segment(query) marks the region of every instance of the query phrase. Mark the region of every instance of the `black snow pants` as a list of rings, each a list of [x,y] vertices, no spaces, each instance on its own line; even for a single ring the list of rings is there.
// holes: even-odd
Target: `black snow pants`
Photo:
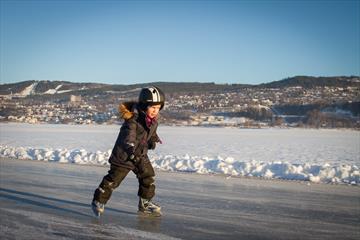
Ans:
[[[135,168],[131,170],[136,174],[139,183],[138,196],[145,199],[152,199],[155,194],[155,188],[154,181],[155,173],[150,161],[146,154],[140,158],[136,164],[134,164]],[[93,200],[95,200],[101,203],[106,204],[110,198],[112,193],[120,184],[130,171],[131,169],[126,168],[119,166],[111,165],[107,175],[103,179],[99,186],[95,191]]]

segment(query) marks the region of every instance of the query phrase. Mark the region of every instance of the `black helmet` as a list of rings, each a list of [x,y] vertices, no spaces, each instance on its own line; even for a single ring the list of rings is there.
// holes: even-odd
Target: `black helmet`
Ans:
[[[165,96],[163,92],[157,87],[152,86],[152,87],[143,88],[140,93],[139,96],[139,103],[142,110],[147,110],[145,109],[149,106],[160,104],[161,106],[160,111],[164,106],[165,100]]]

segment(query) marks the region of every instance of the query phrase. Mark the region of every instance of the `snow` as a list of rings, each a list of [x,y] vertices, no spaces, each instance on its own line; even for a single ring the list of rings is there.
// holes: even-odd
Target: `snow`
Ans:
[[[55,89],[50,89],[43,93],[46,94],[51,94],[52,95],[57,93],[58,91],[62,86],[62,84],[58,85]]]
[[[74,90],[69,89],[71,90],[63,90],[57,91],[58,94],[65,93],[67,93],[72,91]]]
[[[160,126],[158,133],[164,144],[158,145],[156,150],[148,153],[154,168],[164,171],[173,171],[192,172],[202,174],[224,174],[228,176],[242,176],[292,180],[308,181],[316,183],[343,183],[360,185],[360,149],[360,136],[358,131],[344,130],[271,129],[202,128],[198,127],[172,127]],[[74,125],[38,125],[16,124],[0,124],[1,131],[0,150],[0,156],[21,159],[27,159],[43,161],[52,161],[66,163],[106,165],[119,130],[120,126],[114,125],[109,126],[97,125],[82,126]]]
[[[32,94],[33,93],[35,89],[38,84],[38,82],[35,82],[33,83],[24,89],[24,90],[19,93],[19,95],[23,96],[27,96]]]

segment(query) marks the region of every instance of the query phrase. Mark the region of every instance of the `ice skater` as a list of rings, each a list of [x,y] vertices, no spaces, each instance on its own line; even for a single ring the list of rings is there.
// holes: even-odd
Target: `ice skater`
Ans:
[[[162,142],[157,134],[158,121],[157,123],[159,111],[164,108],[165,97],[162,91],[157,87],[147,87],[140,91],[138,102],[127,102],[120,104],[119,109],[120,115],[124,122],[121,128],[111,155],[109,159],[110,167],[108,174],[104,176],[99,186],[95,191],[92,203],[92,209],[97,217],[104,213],[105,206],[110,198],[112,193],[120,184],[131,170],[136,174],[139,184],[138,193],[139,199],[138,208],[139,212],[147,214],[156,214],[161,215],[161,207],[151,201],[155,194],[155,186],[154,181],[155,173],[147,154],[148,149],[154,150],[157,143]]]

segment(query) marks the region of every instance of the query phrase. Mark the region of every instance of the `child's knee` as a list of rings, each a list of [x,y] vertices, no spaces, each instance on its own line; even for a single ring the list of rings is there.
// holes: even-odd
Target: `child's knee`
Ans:
[[[103,193],[108,192],[106,191],[111,191],[111,192],[120,184],[113,181],[109,181],[108,179],[104,178],[99,187],[99,190]]]
[[[148,187],[148,186],[152,185],[155,181],[154,177],[150,176],[152,177],[149,177],[143,178],[139,180],[141,185]]]
[[[138,172],[136,174],[138,178],[138,179],[142,179],[151,178],[155,177],[155,173],[153,168],[150,162],[145,163],[141,164],[138,168]]]
[[[124,168],[112,166],[108,173],[104,178],[104,184],[106,184],[113,188],[114,188],[118,187],[123,180],[127,175],[130,170]]]

